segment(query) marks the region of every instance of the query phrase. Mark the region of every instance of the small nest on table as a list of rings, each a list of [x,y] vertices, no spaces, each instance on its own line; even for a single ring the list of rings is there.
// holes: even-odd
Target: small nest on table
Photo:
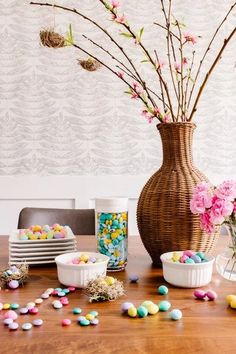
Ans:
[[[85,290],[86,295],[89,297],[89,302],[98,301],[110,301],[115,300],[124,295],[125,293],[124,289],[123,282],[119,281],[120,280],[115,279],[114,284],[110,285],[107,284],[104,277],[100,276],[94,280],[89,281]]]
[[[91,58],[87,58],[89,59],[83,60],[78,59],[78,62],[81,67],[86,70],[91,72],[96,71],[101,67],[100,61],[99,63],[96,59]]]
[[[7,269],[0,271],[0,285],[1,287],[5,287],[11,280],[16,280],[20,283],[18,284],[22,284],[27,280],[28,276],[29,267],[27,263],[21,263],[23,264],[11,265]],[[7,271],[13,266],[17,268],[19,272],[15,273],[10,274],[12,275],[7,274]]]
[[[50,29],[42,30],[40,32],[40,38],[42,45],[47,47],[54,48],[60,48],[65,46],[65,38],[61,35],[57,33]]]

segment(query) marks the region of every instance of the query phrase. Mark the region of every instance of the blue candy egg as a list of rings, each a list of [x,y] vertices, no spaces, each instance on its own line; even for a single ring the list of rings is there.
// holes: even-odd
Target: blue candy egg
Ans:
[[[175,320],[180,320],[182,318],[182,314],[181,310],[177,309],[173,309],[170,313],[170,315],[171,319],[177,321]]]

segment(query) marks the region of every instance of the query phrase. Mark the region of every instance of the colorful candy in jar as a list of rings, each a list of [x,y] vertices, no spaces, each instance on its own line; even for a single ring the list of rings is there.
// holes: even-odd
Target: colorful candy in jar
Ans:
[[[66,227],[58,224],[53,224],[52,226],[46,225],[41,226],[39,225],[33,225],[31,226],[27,229],[20,229],[18,235],[19,239],[22,240],[36,240],[57,239],[61,239],[66,238],[68,233]]]
[[[181,253],[179,252],[173,252],[172,256],[170,260],[170,261],[174,262],[190,264],[204,263],[208,261],[203,252],[195,252],[190,250],[186,250]]]

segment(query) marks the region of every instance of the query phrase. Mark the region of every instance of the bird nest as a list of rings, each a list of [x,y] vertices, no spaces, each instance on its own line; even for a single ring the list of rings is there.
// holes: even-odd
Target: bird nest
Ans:
[[[114,278],[114,282],[113,284],[109,284],[105,281],[107,277],[100,277],[102,276],[98,277],[94,280],[89,281],[86,287],[85,292],[88,297],[90,302],[97,301],[110,301],[115,300],[124,295],[125,293],[124,289],[123,282],[120,281]]]
[[[101,67],[100,61],[99,63],[96,59],[91,58],[87,58],[89,59],[83,60],[78,59],[78,62],[81,67],[86,70],[91,72],[96,71]]]
[[[16,280],[20,283],[18,284],[23,284],[26,280],[28,277],[28,272],[29,268],[28,264],[24,263],[20,263],[22,264],[12,265],[7,269],[0,271],[0,285],[1,287],[5,287],[11,280]],[[15,272],[11,271],[10,273],[9,271],[13,266],[15,270]]]
[[[42,30],[40,32],[40,38],[42,45],[47,47],[54,48],[60,48],[65,46],[65,38],[61,35],[57,33],[50,29]]]

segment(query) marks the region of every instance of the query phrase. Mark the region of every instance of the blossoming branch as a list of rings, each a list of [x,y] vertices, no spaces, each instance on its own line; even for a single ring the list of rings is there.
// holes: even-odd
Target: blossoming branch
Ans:
[[[115,65],[111,66],[106,60],[102,59],[91,52],[74,41],[71,26],[65,39],[53,31],[53,35],[63,39],[57,47],[72,45],[79,50],[89,56],[90,64],[94,62],[96,67],[103,66],[111,72],[127,86],[126,92],[132,99],[141,101],[143,105],[142,114],[150,124],[156,117],[161,123],[176,122],[188,122],[192,120],[195,113],[201,96],[204,90],[205,86],[215,67],[221,58],[222,54],[229,42],[236,33],[236,27],[234,27],[228,37],[224,39],[223,43],[213,62],[202,81],[199,83],[200,73],[208,53],[217,37],[218,32],[222,27],[235,7],[236,3],[233,3],[215,31],[198,64],[195,61],[195,51],[194,47],[199,40],[198,36],[185,30],[185,24],[181,23],[172,13],[172,0],[167,1],[168,5],[164,5],[164,0],[160,0],[164,23],[159,23],[155,22],[154,25],[159,27],[164,31],[166,40],[166,48],[167,70],[165,70],[165,62],[156,48],[154,51],[148,50],[142,38],[144,30],[143,27],[137,31],[130,25],[126,16],[120,9],[120,4],[118,0],[97,0],[102,4],[109,14],[112,21],[117,24],[122,30],[120,34],[133,42],[141,52],[145,58],[142,62],[149,63],[153,69],[158,83],[158,90],[151,89],[130,55],[114,37],[109,33],[107,29],[91,18],[82,13],[76,9],[49,3],[31,2],[30,4],[35,5],[53,7],[74,13],[82,18],[82,19],[91,23],[103,33],[112,44],[118,48],[120,53],[119,57],[103,47],[100,43],[84,35],[83,36],[87,41],[97,47],[105,53],[107,57],[112,58]],[[47,46],[51,45],[47,42]]]

